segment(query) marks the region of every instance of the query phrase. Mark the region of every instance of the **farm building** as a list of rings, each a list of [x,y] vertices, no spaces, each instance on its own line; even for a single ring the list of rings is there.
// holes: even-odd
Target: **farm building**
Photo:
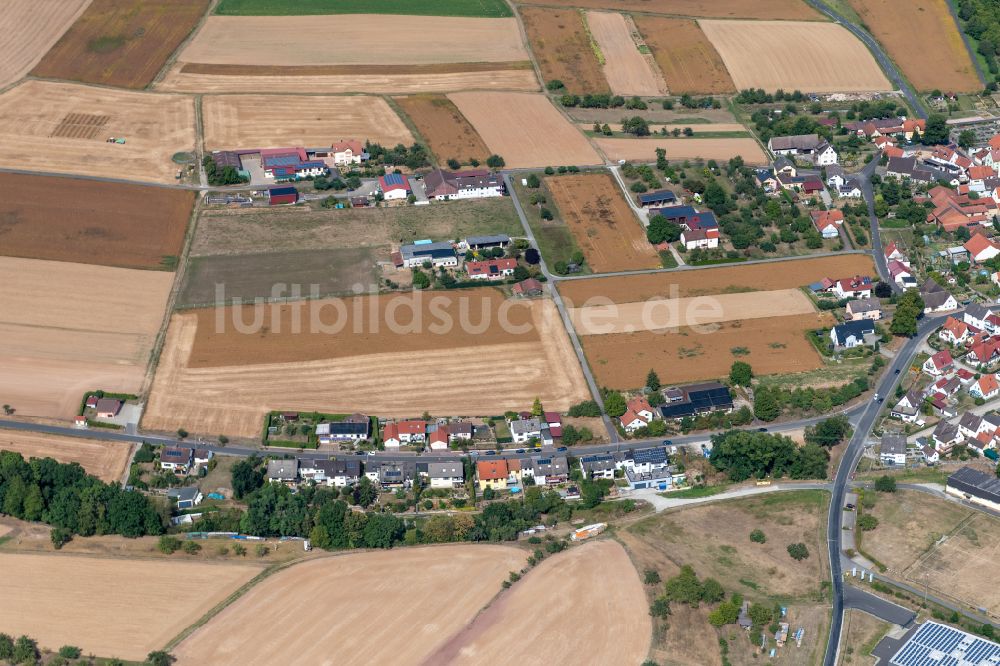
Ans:
[[[436,169],[424,177],[425,190],[427,198],[432,200],[473,199],[502,196],[506,192],[502,177],[498,174],[487,170],[472,170],[460,172],[451,172],[440,169]]]
[[[1000,509],[1000,480],[995,475],[986,473],[970,467],[962,467],[948,478],[946,489],[947,493],[996,509]]]
[[[480,250],[497,248],[504,249],[510,245],[511,239],[507,234],[498,234],[497,235],[475,236],[471,236],[464,239],[459,245],[460,249],[472,250],[476,251]]]
[[[639,205],[643,208],[649,208],[657,206],[670,206],[677,203],[677,197],[671,190],[658,190],[656,191],[639,194],[637,198]]]
[[[268,190],[268,201],[269,205],[284,205],[295,204],[298,200],[298,192],[296,188],[291,186],[284,186],[282,187],[273,187]]]
[[[407,199],[411,192],[407,179],[401,174],[387,174],[379,178],[378,184],[379,190],[386,201],[399,200]]]
[[[458,267],[458,258],[454,248],[450,242],[443,241],[439,242],[419,241],[415,243],[402,246],[400,252],[401,266],[408,268],[419,267],[425,262],[429,262],[435,267]]]
[[[817,166],[828,166],[838,163],[838,155],[831,145],[816,134],[801,135],[778,137],[772,137],[768,142],[768,148],[774,155],[783,155],[806,156]]]
[[[469,261],[465,263],[465,269],[470,279],[475,280],[502,280],[513,275],[514,271],[517,266],[517,260],[512,258],[504,258],[500,259],[493,259],[485,261]]]
[[[660,408],[661,415],[666,419],[680,419],[684,417],[714,411],[731,411],[733,407],[732,397],[727,387],[716,381],[668,389],[663,392],[666,402]]]

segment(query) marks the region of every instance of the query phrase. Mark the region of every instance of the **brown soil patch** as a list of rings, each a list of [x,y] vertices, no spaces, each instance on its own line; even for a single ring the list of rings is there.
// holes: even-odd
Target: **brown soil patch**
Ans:
[[[3,4],[4,20],[0,28],[0,88],[21,78],[38,63],[44,55],[76,20],[88,5],[91,0],[52,0],[40,3],[35,0],[8,0]]]
[[[605,272],[660,267],[659,255],[646,239],[643,227],[634,214],[611,174],[551,177],[545,178],[546,185],[550,190],[562,216],[584,254],[593,272]]]
[[[223,96],[206,96],[203,101],[206,148],[223,149],[329,145],[338,139],[353,138],[394,146],[400,143],[408,145],[413,142],[413,137],[402,121],[383,98],[355,96],[306,96],[277,98],[264,95],[227,95]]]
[[[593,305],[568,309],[570,318],[578,335],[600,335],[701,325],[737,320],[755,319],[816,312],[812,302],[800,289],[789,289],[733,294],[722,294],[621,304]]]
[[[165,256],[180,256],[195,193],[178,190],[17,174],[0,174],[0,188],[6,193],[0,200],[0,255],[137,268],[158,268]]]
[[[822,359],[805,337],[805,330],[829,326],[836,322],[829,312],[756,319],[746,323],[740,320],[698,327],[684,327],[653,332],[643,331],[634,333],[584,336],[581,341],[592,370],[600,385],[620,389],[632,389],[642,386],[647,372],[651,367],[673,384],[702,380],[716,380],[727,376],[732,363],[737,359],[750,363],[756,375],[783,374],[811,370],[822,366]],[[734,348],[742,352],[738,355],[733,353]]]
[[[348,65],[352,64],[403,65],[467,62],[502,62],[527,60],[528,56],[515,18],[478,18],[357,14],[350,15],[270,16],[209,16],[197,34],[178,56],[179,62],[276,66],[291,65]]]
[[[110,119],[111,116],[74,113],[69,113],[61,120],[50,136],[71,138],[92,139],[102,132],[104,127]]]
[[[666,89],[661,76],[651,68],[649,63],[639,51],[632,35],[632,25],[621,13],[601,12],[588,12],[586,18],[589,28],[605,59],[603,70],[613,92],[619,95],[657,96],[665,93]]]
[[[0,402],[12,405],[19,415],[69,418],[76,414],[84,391],[99,389],[136,393],[140,390],[153,341],[160,326],[173,278],[171,273],[133,270],[3,257],[0,261],[0,283],[6,285],[0,296],[0,339],[5,340],[0,355]]]
[[[839,665],[866,664],[871,664],[870,649],[891,629],[892,625],[862,611],[854,609],[846,609],[844,617],[840,649]]]
[[[240,66],[183,64],[175,64],[156,85],[156,89],[167,92],[247,93],[259,92],[275,93],[335,93],[358,92],[383,94],[434,93],[481,89],[537,91],[539,86],[533,69],[517,63],[487,63],[493,67],[485,72],[479,69],[481,63],[441,65],[401,66],[373,66],[359,65],[345,66],[352,72],[359,70],[370,71],[364,74],[305,74],[297,67],[246,67],[247,72],[238,76],[227,73],[230,67],[244,69]],[[440,71],[424,73],[424,67]],[[400,73],[400,69],[407,72],[417,71],[421,73]],[[287,69],[293,70],[288,74],[283,73]],[[316,66],[325,70],[327,66]]]
[[[182,426],[190,431],[251,437],[259,435],[261,417],[267,410],[289,408],[339,412],[359,411],[397,417],[423,413],[476,416],[508,409],[522,409],[537,396],[551,409],[562,411],[590,395],[568,338],[552,301],[542,300],[510,313],[510,320],[531,325],[526,334],[505,333],[495,324],[479,334],[458,331],[437,335],[427,330],[422,334],[395,334],[386,330],[384,319],[378,333],[354,333],[350,321],[340,335],[292,334],[284,323],[280,335],[270,327],[258,335],[212,334],[215,313],[212,309],[173,317],[144,418],[143,427],[170,432]],[[495,322],[501,298],[490,289],[423,295],[445,298],[443,311],[454,314],[458,297],[469,298],[467,321],[480,322],[486,308]],[[485,358],[504,358],[504,379],[482,392],[482,377],[465,371]],[[418,377],[448,377],[431,391],[415,391],[399,378],[403,375]],[[331,324],[336,317],[328,300],[302,304],[306,313],[323,309],[322,319]],[[355,306],[373,311],[374,296],[344,300],[349,314]],[[401,321],[411,321],[405,307],[397,313]],[[352,320],[363,330],[363,315]],[[425,316],[425,328],[437,319]],[[404,303],[412,297],[400,295],[397,302]],[[384,311],[386,296],[378,306]],[[308,317],[302,331],[309,331]],[[438,312],[427,307],[420,312]]]
[[[641,582],[624,549],[615,541],[604,540],[574,548],[545,560],[485,611],[466,629],[454,637],[422,664],[493,664],[500,665],[577,663],[580,655],[586,655],[586,663],[639,663],[647,654],[652,628],[645,604],[645,595]],[[544,600],[546,612],[538,613],[540,600]]]
[[[884,91],[891,90],[892,86],[866,47],[846,29],[834,23],[781,21],[716,21],[706,20],[698,23],[720,55],[738,89],[759,88],[771,91],[781,88],[813,92]]]
[[[962,38],[944,0],[849,0],[849,2],[914,87],[921,90],[939,89],[958,92],[980,91],[982,87]]]
[[[574,9],[558,10],[560,9],[523,7],[519,10],[529,42],[545,83],[554,80],[562,81],[568,92],[579,94],[609,92],[610,88],[598,60],[591,47],[582,14]]]
[[[208,0],[177,0],[167,3],[158,3],[141,0],[93,0],[86,10],[31,72],[34,76],[73,80],[129,88],[143,88],[151,82],[168,59],[203,16],[209,4]]]
[[[120,481],[130,462],[131,445],[126,442],[114,442],[66,437],[21,431],[0,429],[0,450],[19,452],[25,459],[36,458],[52,458],[62,463],[79,463],[89,474],[97,477],[108,483]]]
[[[396,101],[413,122],[441,164],[452,158],[467,163],[472,157],[482,162],[489,156],[489,149],[474,128],[449,99],[442,95],[416,95],[418,96],[396,97]]]
[[[719,54],[695,21],[637,14],[633,18],[646,44],[650,48],[672,94],[695,93],[713,94],[735,92],[736,88]]]
[[[464,116],[469,120],[492,151],[504,158],[508,168],[537,167],[555,164],[572,165],[595,165],[602,161],[585,137],[560,113],[544,95],[507,92],[461,92],[448,95]]]
[[[142,560],[106,559],[62,555],[0,554],[5,581],[4,587],[5,603],[0,606],[0,625],[6,633],[31,635],[43,646],[54,649],[67,644],[80,647],[85,653],[115,656],[133,661],[142,661],[149,652],[160,649],[173,637],[259,572],[256,566],[212,564],[177,561],[168,563]],[[95,602],[100,604],[100,612],[95,612]]]
[[[626,160],[636,162],[655,162],[657,148],[665,149],[668,160],[711,160],[724,161],[736,156],[741,156],[748,165],[765,164],[768,160],[761,147],[753,138],[747,137],[721,138],[695,138],[595,138],[593,143],[612,161]]]
[[[133,179],[174,184],[178,166],[170,161],[173,153],[193,150],[195,142],[194,103],[189,97],[117,90],[78,85],[30,80],[0,95],[0,166],[38,171]],[[111,117],[102,133],[90,140],[52,136],[68,112]],[[126,138],[126,144],[106,143],[108,137]]]
[[[250,666],[288,662],[289,654],[302,663],[322,663],[335,653],[337,663],[419,663],[469,620],[498,593],[510,570],[520,570],[526,557],[523,551],[507,546],[483,545],[458,545],[350,554],[319,559],[294,566],[261,583],[174,649],[179,664],[238,663]],[[257,639],[269,635],[267,642]]]
[[[421,64],[403,65],[399,64],[387,65],[356,64],[352,65],[292,65],[284,66],[262,65],[218,64],[186,63],[182,65],[180,71],[185,74],[199,74],[248,77],[253,76],[307,76],[311,77],[351,75],[357,77],[409,74],[418,75],[427,75],[474,72],[493,72],[507,70],[532,70],[531,61],[516,61],[514,62],[482,62]]]
[[[519,0],[520,5],[544,5],[580,7],[590,9],[603,9],[619,11],[638,11],[648,13],[695,17],[765,19],[778,19],[791,20],[795,19],[818,20],[822,17],[801,0],[763,0],[749,4],[743,0],[723,0],[719,1],[707,0]]]
[[[730,293],[797,288],[817,282],[823,277],[839,278],[862,274],[873,275],[874,265],[870,256],[863,254],[844,254],[846,255],[788,261],[631,276],[564,281],[559,286],[560,293],[569,305],[581,306],[588,298],[603,297],[615,303],[629,303],[647,300],[655,297],[674,298]]]

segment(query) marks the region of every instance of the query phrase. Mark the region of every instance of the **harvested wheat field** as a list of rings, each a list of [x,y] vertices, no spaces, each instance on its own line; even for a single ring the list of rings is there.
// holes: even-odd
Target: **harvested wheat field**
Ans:
[[[734,18],[796,20],[822,20],[821,16],[801,0],[761,0],[757,2],[749,3],[743,0],[548,0],[518,0],[518,4],[525,5],[563,6],[620,11],[635,11],[653,14],[662,14],[685,17]]]
[[[799,288],[731,294],[722,294],[619,304],[589,305],[569,309],[569,315],[578,335],[601,335],[697,326],[732,321],[811,313],[817,311],[810,300]]]
[[[4,20],[0,27],[0,88],[18,80],[31,70],[75,21],[89,4],[90,0],[8,0],[4,4]]]
[[[288,146],[327,146],[339,139],[356,138],[362,141],[367,140],[389,146],[413,144],[413,137],[402,121],[383,98],[376,97],[354,96],[316,96],[278,97],[262,95],[205,96],[202,107],[206,148],[212,149],[262,148]]]
[[[655,162],[657,148],[665,149],[668,160],[693,160],[698,159],[724,161],[736,156],[741,156],[748,165],[766,164],[768,160],[763,150],[756,140],[750,137],[716,138],[693,138],[594,138],[594,144],[612,161],[625,160],[637,162]],[[698,124],[692,127],[697,132]]]
[[[68,644],[80,647],[84,653],[112,656],[132,661],[143,661],[149,652],[161,649],[174,637],[260,571],[259,567],[247,564],[212,564],[178,561],[169,562],[56,555],[15,554],[0,554],[0,567],[4,572],[4,604],[0,604],[0,631],[13,635],[26,634],[37,640],[41,646],[52,649]],[[95,604],[99,604],[100,611],[95,613]]]
[[[0,188],[5,194],[0,203],[0,255],[135,268],[162,268],[165,258],[180,256],[195,193],[180,190],[52,177],[15,174],[0,174]]]
[[[866,47],[846,29],[834,23],[781,21],[726,21],[704,20],[698,23],[723,60],[737,89],[762,88],[770,92],[777,89],[798,90],[815,93],[881,91],[892,90],[892,86]]]
[[[609,92],[610,88],[602,70],[601,65],[592,49],[582,13],[574,9],[562,9],[523,7],[520,11],[526,34],[545,83],[555,80],[561,81],[570,93],[579,94]]]
[[[584,304],[590,298],[605,298],[615,303],[629,303],[643,301],[653,298],[677,298],[708,295],[798,288],[814,283],[825,277],[836,279],[860,274],[874,275],[875,267],[870,256],[863,253],[835,256],[798,259],[779,262],[700,269],[678,272],[593,279],[562,281],[559,289],[568,306]]]
[[[488,148],[474,128],[449,99],[442,95],[415,95],[417,96],[396,97],[395,100],[414,124],[427,143],[441,165],[449,159],[455,159],[467,164],[472,157],[482,162],[490,155]]]
[[[171,162],[171,156],[176,152],[193,150],[195,143],[194,100],[185,96],[122,91],[72,84],[29,80],[0,95],[0,166],[38,171],[119,178],[124,177],[148,182],[175,183],[177,165]],[[106,143],[108,137],[125,138],[126,144]]]
[[[423,664],[456,664],[510,666],[525,664],[636,664],[645,658],[652,638],[652,624],[646,608],[645,590],[624,548],[613,540],[602,540],[580,546],[547,558],[476,618],[471,625],[453,637]],[[539,601],[543,598],[545,611],[539,613]]]
[[[131,455],[131,444],[127,442],[116,442],[60,436],[21,431],[0,429],[0,449],[20,453],[26,460],[32,458],[52,458],[62,463],[78,463],[91,475],[95,476],[108,483],[119,481],[129,466]]]
[[[210,0],[174,0],[165,3],[142,0],[93,0],[86,9],[31,72],[34,76],[73,80],[129,88],[143,88],[151,82],[168,59],[203,16]],[[78,4],[77,0],[71,0],[68,5]]]
[[[630,19],[619,13],[603,12],[587,12],[586,18],[591,33],[605,59],[603,70],[613,93],[620,95],[658,96],[666,93],[666,88],[662,76],[652,68],[649,61],[640,53],[632,35],[634,29]]]
[[[662,73],[670,92],[675,95],[687,93],[714,94],[735,92],[735,86],[718,52],[702,31],[697,22],[692,20],[652,16],[647,14],[636,14],[633,18]]]
[[[404,65],[446,63],[523,61],[529,59],[515,18],[470,18],[356,14],[352,15],[280,16],[255,17],[210,16],[177,58],[179,62],[273,66],[300,65]]]
[[[610,174],[574,175],[545,178],[545,183],[552,194],[554,201],[584,254],[588,264],[595,273],[661,267],[659,255],[646,238],[643,227],[624,198],[620,189]]]
[[[12,405],[19,415],[70,418],[76,414],[84,391],[96,389],[135,393],[140,390],[154,339],[159,330],[174,275],[166,272],[134,270],[58,262],[0,257],[0,283],[5,285],[0,297],[0,338],[5,341],[0,353],[0,402]]]
[[[805,337],[805,331],[829,326],[837,322],[828,312],[746,320],[736,320],[702,326],[618,334],[582,336],[581,343],[599,385],[628,390],[642,386],[647,372],[652,367],[676,383],[719,379],[728,375],[732,363],[738,359],[751,364],[756,375],[783,374],[812,370],[822,366],[822,359]]]
[[[439,66],[346,66],[351,73],[337,73],[326,67],[313,71],[289,67],[250,67],[249,71],[228,66],[175,63],[155,86],[157,90],[168,92],[223,93],[341,93],[354,92],[384,94],[441,93],[463,90],[486,89],[524,91],[538,91],[539,85],[529,61],[508,63],[491,63],[492,67],[484,70],[473,64],[450,65],[444,72]]]
[[[418,664],[428,658],[446,639],[467,624],[499,591],[510,570],[519,570],[525,563],[525,550],[496,545],[450,545],[348,554],[321,558],[293,566],[262,582],[182,642],[173,652],[181,665],[237,663],[249,666],[282,663],[309,664],[329,663],[333,654],[337,663],[395,663]]]
[[[556,164],[581,166],[600,164],[601,159],[584,136],[550,102],[546,96],[538,94],[487,91],[489,92],[461,92],[447,95],[478,132],[492,152],[503,157],[508,168],[539,167]]]
[[[518,409],[538,396],[552,409],[563,410],[589,395],[580,367],[552,301],[504,301],[499,291],[487,288],[447,294],[412,294],[344,299],[339,313],[335,301],[323,300],[280,306],[275,317],[270,306],[264,307],[260,332],[241,334],[232,325],[233,308],[200,310],[173,316],[143,422],[144,427],[168,432],[183,427],[192,432],[250,437],[259,435],[261,417],[267,410],[289,408],[331,412],[361,410],[388,417],[402,417],[422,413],[477,416],[500,409]],[[485,356],[505,359],[505,381],[488,392],[481,391],[481,377],[463,371]],[[414,376],[447,375],[452,379],[430,391],[415,391],[395,379],[403,367]],[[303,333],[290,333],[292,313],[301,308]],[[497,322],[503,314],[515,328],[506,333]],[[247,326],[254,321],[250,308],[241,311]],[[215,334],[216,316],[223,317],[223,333]],[[406,332],[406,325],[418,320],[420,332]],[[377,311],[378,329],[364,324]],[[314,316],[330,329],[324,331],[311,325]],[[393,318],[403,326],[396,333],[389,329]],[[450,316],[455,326],[445,325]]]
[[[946,0],[848,0],[851,5],[913,86],[922,92],[937,89],[959,92],[979,91],[983,88],[961,35],[949,11]],[[899,20],[902,14],[906,20]]]

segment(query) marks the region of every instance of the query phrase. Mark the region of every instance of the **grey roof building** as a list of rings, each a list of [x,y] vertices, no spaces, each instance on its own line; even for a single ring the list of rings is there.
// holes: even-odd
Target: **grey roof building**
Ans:
[[[532,469],[534,477],[544,477],[548,480],[554,477],[564,477],[568,476],[568,459],[563,455],[562,457],[538,457],[532,458]]]
[[[953,494],[965,495],[994,504],[1000,504],[1000,480],[993,474],[989,474],[970,467],[962,467],[948,478],[946,489]]]
[[[592,476],[596,473],[600,475],[615,471],[616,466],[614,456],[606,454],[596,454],[598,455],[585,456],[580,459],[581,468],[585,475]]]
[[[298,477],[299,461],[294,459],[269,460],[267,467],[267,477],[269,481],[288,482],[295,481]]]
[[[459,461],[454,462],[433,462],[428,464],[428,475],[430,479],[464,479],[464,465]]]
[[[520,419],[510,422],[510,428],[513,435],[528,435],[540,433],[541,429],[541,424],[538,418],[532,418],[530,419]]]
[[[882,456],[894,455],[905,455],[907,447],[905,436],[896,434],[884,434],[881,439],[880,451]]]

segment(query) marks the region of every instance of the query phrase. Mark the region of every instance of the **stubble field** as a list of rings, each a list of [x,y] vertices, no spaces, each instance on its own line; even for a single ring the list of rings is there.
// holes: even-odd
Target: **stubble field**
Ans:
[[[609,174],[548,177],[545,181],[557,206],[594,272],[607,272],[660,267],[659,255],[647,240],[642,226],[625,200],[617,184]]]
[[[195,194],[179,190],[18,174],[0,174],[0,188],[5,194],[0,200],[0,255],[135,268],[161,268],[165,257],[180,256]]]
[[[120,481],[130,462],[131,444],[126,442],[117,442],[50,435],[24,431],[0,429],[0,450],[19,452],[26,460],[32,458],[52,458],[62,463],[78,463],[91,475],[95,476],[108,483]]]
[[[654,162],[656,158],[656,149],[661,148],[667,151],[667,160],[692,160],[696,159],[724,161],[736,156],[741,156],[747,164],[754,165],[767,164],[767,158],[762,148],[753,138],[747,137],[719,138],[650,138],[595,138],[594,143],[611,161],[626,160],[636,162]]]
[[[30,80],[0,95],[0,166],[38,171],[130,179],[162,183],[174,183],[177,166],[170,161],[173,153],[193,150],[195,142],[194,102],[190,97],[125,91],[70,84]],[[89,138],[73,138],[73,125],[82,119],[90,123]],[[126,144],[106,143],[108,137],[126,138]]]
[[[140,0],[93,0],[85,11],[31,72],[35,76],[70,80],[129,88],[143,88],[151,82],[168,59],[203,16],[209,4],[209,0],[174,0],[168,3],[157,3]]]
[[[478,132],[492,152],[503,157],[508,168],[537,167],[559,164],[577,166],[600,164],[602,161],[585,137],[552,105],[546,96],[537,94],[486,91],[453,93],[448,96]]]
[[[16,81],[29,72],[84,11],[91,0],[8,0],[3,4],[4,19],[0,26],[0,88]]]
[[[646,657],[652,632],[652,625],[645,606],[645,593],[641,582],[624,549],[614,540],[602,540],[576,547],[546,559],[482,613],[465,629],[453,637],[424,663],[512,666],[531,663],[561,665],[585,663],[602,664],[614,663],[636,664]],[[544,612],[539,612],[540,600],[544,600]]]
[[[239,314],[250,332],[240,333],[233,324],[233,309],[206,309],[173,316],[142,425],[152,430],[172,431],[182,427],[192,432],[249,437],[259,435],[261,415],[272,409],[304,409],[330,412],[361,411],[398,418],[423,413],[476,416],[506,409],[522,409],[537,396],[551,409],[564,410],[589,395],[579,365],[554,305],[549,300],[519,301],[509,307],[498,290],[487,288],[457,292],[398,294],[381,297],[355,297],[336,302],[323,300],[260,307],[259,327],[253,327],[255,312],[245,307]],[[504,359],[504,378],[487,392],[481,391],[482,377],[466,371],[484,358]],[[415,391],[410,383],[398,380],[402,377],[448,377],[428,391]],[[508,333],[498,323],[503,315],[512,326]],[[301,332],[294,332],[294,320],[301,321]],[[217,329],[217,316],[224,321]]]
[[[605,9],[619,11],[636,11],[648,13],[688,17],[735,18],[793,20],[820,20],[821,16],[801,0],[761,0],[757,2],[748,3],[743,0],[543,0],[517,0],[520,5],[542,5],[579,7],[589,9]]]
[[[296,565],[261,583],[181,643],[174,651],[179,664],[240,663],[250,666],[289,662],[326,663],[334,653],[338,663],[423,663],[448,637],[463,628],[499,591],[510,570],[519,570],[525,562],[525,551],[506,546],[488,545],[458,545],[349,554],[323,558]]]
[[[159,329],[174,275],[166,272],[132,270],[89,265],[0,257],[0,281],[6,286],[0,294],[0,335],[4,342],[0,355],[0,402],[12,405],[19,415],[65,418],[75,415],[84,391],[96,389],[136,393],[141,387],[153,341]]]
[[[484,163],[489,154],[489,149],[474,128],[449,99],[442,95],[424,95],[396,97],[395,100],[410,119],[427,142],[438,161],[442,165],[448,160],[453,158],[466,164],[472,157]]]
[[[357,15],[256,17],[210,16],[192,40],[178,55],[178,62],[194,63],[275,66],[300,65],[407,65],[445,63],[523,61],[529,59],[514,18],[461,18],[355,14]]]
[[[675,95],[687,93],[717,94],[735,92],[736,88],[718,52],[695,21],[687,19],[660,17],[637,13],[633,18],[661,71],[671,93]]]
[[[523,7],[520,11],[526,34],[545,83],[557,79],[565,85],[567,92],[579,94],[608,92],[610,89],[599,62],[590,44],[582,14],[574,9],[563,9]]]
[[[660,74],[651,68],[650,64],[639,51],[631,33],[631,23],[621,13],[603,12],[587,12],[586,18],[591,33],[600,48],[605,60],[603,70],[613,93],[620,95],[658,96],[666,93],[666,87]]]
[[[961,35],[949,11],[945,0],[849,0],[849,2],[914,87],[923,91],[938,89],[959,92],[979,91],[984,86],[979,80]]]
[[[56,555],[15,554],[0,554],[0,566],[4,572],[4,603],[0,605],[0,631],[13,635],[28,634],[46,648],[55,649],[66,644],[80,647],[84,653],[142,661],[149,652],[160,649],[171,639],[259,572],[259,567],[249,565],[211,564],[177,561],[169,562]]]
[[[737,89],[760,88],[770,91],[780,89],[819,93],[838,92],[889,91],[892,86],[866,47],[846,29],[834,23],[781,21],[726,21],[704,20],[698,24],[719,53],[729,72]]]

